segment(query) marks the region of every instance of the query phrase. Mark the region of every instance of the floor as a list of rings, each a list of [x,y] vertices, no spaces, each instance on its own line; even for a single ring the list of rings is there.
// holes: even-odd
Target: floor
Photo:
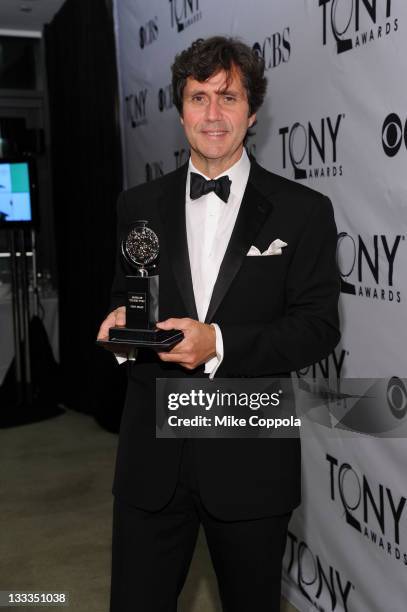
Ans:
[[[77,612],[108,612],[112,499],[111,486],[117,437],[103,430],[91,417],[68,410],[63,415],[38,423],[0,431],[0,480],[1,484],[0,541],[0,591],[69,592],[69,608]],[[180,599],[179,612],[221,612],[215,578],[209,559],[205,539],[201,532],[187,581]],[[281,612],[297,612],[286,602],[282,602]],[[21,607],[17,610],[45,610],[49,607]]]

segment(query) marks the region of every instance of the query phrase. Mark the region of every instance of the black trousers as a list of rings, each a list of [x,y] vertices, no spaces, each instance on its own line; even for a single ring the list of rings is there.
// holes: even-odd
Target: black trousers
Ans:
[[[288,523],[291,513],[252,520],[228,521],[219,520],[209,514],[202,503],[199,493],[199,485],[195,476],[193,451],[190,442],[185,440],[178,482],[172,500],[159,512],[149,512],[115,501],[113,519],[111,602],[110,612],[176,612],[178,598],[186,578],[197,539],[200,523],[202,523],[217,578],[220,595],[224,612],[280,612],[281,568],[286,540]]]

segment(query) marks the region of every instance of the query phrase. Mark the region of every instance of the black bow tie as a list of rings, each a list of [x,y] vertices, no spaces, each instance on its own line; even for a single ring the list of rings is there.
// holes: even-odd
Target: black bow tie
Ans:
[[[225,202],[227,202],[230,194],[230,189],[231,181],[228,176],[222,176],[218,179],[210,180],[206,180],[202,175],[192,172],[190,173],[190,198],[194,200],[213,191],[214,191],[217,196]]]

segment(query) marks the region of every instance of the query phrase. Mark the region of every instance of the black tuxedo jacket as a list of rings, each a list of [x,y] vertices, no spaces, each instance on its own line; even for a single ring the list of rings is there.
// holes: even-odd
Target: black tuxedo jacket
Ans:
[[[268,172],[252,160],[249,178],[235,226],[217,277],[206,319],[219,325],[223,336],[224,358],[215,377],[261,377],[284,375],[307,366],[327,356],[339,341],[338,310],[339,283],[335,260],[336,230],[331,202],[326,197],[304,186]],[[228,520],[252,518],[288,512],[300,503],[300,441],[295,439],[195,439],[191,441],[196,462],[201,497],[208,511],[218,518]],[[136,361],[128,365],[128,391],[121,424],[113,492],[121,500],[147,510],[159,510],[169,501],[175,489],[183,439],[155,439],[155,378],[203,376],[203,366],[190,373],[178,365],[162,363],[153,352],[140,350]],[[185,189],[188,164],[153,182],[141,185],[122,193],[118,203],[118,239],[137,220],[146,219],[160,240],[160,320],[170,317],[197,317],[188,254],[185,218]],[[125,266],[118,255],[112,293],[111,310],[125,303]],[[250,246],[255,245],[262,253],[277,237],[287,243],[281,256],[246,256]]]

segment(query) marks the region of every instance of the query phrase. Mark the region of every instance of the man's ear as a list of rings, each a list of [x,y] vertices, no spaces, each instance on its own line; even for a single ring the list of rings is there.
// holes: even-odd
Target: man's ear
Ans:
[[[253,113],[249,118],[249,123],[248,128],[252,127],[256,120],[256,113]]]
[[[184,125],[184,122],[183,117],[184,116],[180,115],[180,119],[181,125]]]

